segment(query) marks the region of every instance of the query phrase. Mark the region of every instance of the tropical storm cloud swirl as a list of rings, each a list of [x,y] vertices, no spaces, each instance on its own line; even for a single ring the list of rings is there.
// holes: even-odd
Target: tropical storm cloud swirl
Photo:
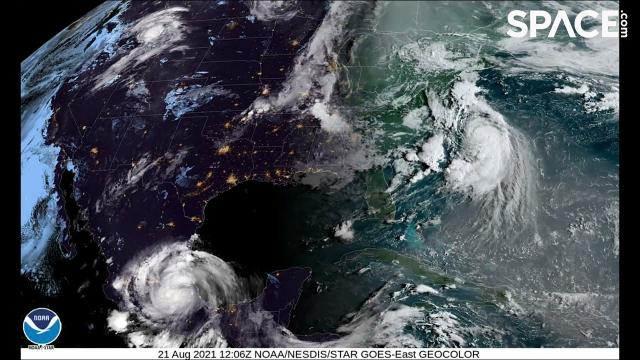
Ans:
[[[24,311],[43,305],[57,312],[70,335],[55,345],[74,347],[617,347],[619,334],[619,178],[619,63],[618,38],[509,37],[506,17],[515,4],[509,2],[229,1],[201,2],[106,2],[55,36],[21,63],[21,289]],[[583,10],[619,9],[616,2],[518,2],[522,10],[566,11],[570,19]]]

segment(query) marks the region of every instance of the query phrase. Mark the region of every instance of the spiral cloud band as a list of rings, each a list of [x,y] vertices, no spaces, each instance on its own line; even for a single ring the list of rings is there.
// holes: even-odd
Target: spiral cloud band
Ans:
[[[131,262],[113,282],[113,286],[122,298],[121,306],[134,319],[114,329],[122,331],[129,325],[143,329],[143,331],[130,333],[130,340],[142,340],[143,344],[151,340],[150,335],[162,329],[162,337],[170,343],[181,344],[184,334],[197,332],[211,326],[216,309],[227,304],[235,304],[248,299],[248,292],[244,281],[238,277],[231,266],[214,255],[205,252],[191,250],[186,243],[174,243],[160,246],[149,254]],[[112,319],[123,316],[121,312],[113,312]]]

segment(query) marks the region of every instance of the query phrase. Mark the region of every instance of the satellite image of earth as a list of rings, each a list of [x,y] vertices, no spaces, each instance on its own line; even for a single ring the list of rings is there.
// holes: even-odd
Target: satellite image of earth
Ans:
[[[566,10],[570,17],[585,9],[619,9],[616,2],[512,2],[222,1],[107,1],[63,30],[21,63],[21,313],[40,306],[55,310],[64,326],[55,347],[618,347],[619,330],[619,39],[570,37],[561,29],[555,38],[507,37],[509,10]],[[595,19],[585,27],[601,26]]]

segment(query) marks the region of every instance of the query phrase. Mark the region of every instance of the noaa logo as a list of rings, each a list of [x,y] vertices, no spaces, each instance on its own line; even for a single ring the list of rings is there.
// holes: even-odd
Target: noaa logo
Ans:
[[[56,313],[49,309],[45,308],[37,308],[28,313],[23,322],[23,331],[28,340],[37,345],[46,345],[51,343],[56,340],[60,333],[62,327],[60,319]]]

